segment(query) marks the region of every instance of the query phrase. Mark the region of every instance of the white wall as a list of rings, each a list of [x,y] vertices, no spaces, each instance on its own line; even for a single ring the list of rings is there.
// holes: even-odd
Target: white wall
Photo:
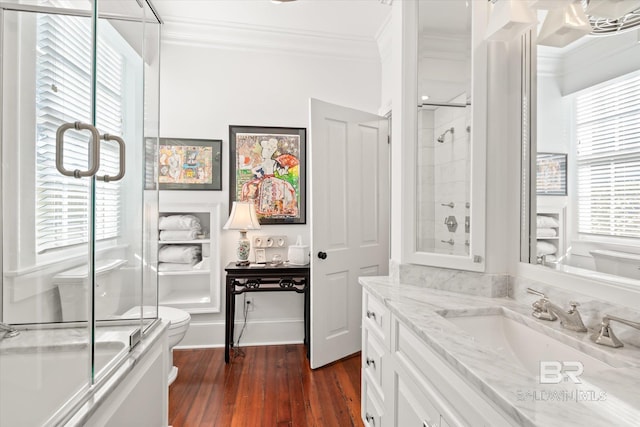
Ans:
[[[309,97],[376,113],[380,110],[381,67],[379,57],[368,58],[354,53],[351,57],[286,50],[277,48],[256,50],[251,45],[235,46],[232,50],[226,45],[195,40],[185,41],[169,37],[164,39],[161,49],[161,137],[223,139],[223,191],[162,191],[160,197],[160,211],[164,203],[173,202],[223,203],[223,224],[227,217],[229,175],[229,125],[305,127],[309,138]],[[303,312],[301,295],[286,293],[253,294],[254,308],[248,315],[249,323],[243,337],[242,343],[301,342],[303,337]],[[219,313],[192,315],[192,325],[182,346],[219,346],[223,344],[224,306]],[[307,192],[307,225],[264,225],[259,232],[249,233],[249,238],[257,234],[285,234],[292,244],[299,234],[306,245],[310,241],[309,196]],[[238,232],[223,231],[221,245],[221,267],[234,260]]]

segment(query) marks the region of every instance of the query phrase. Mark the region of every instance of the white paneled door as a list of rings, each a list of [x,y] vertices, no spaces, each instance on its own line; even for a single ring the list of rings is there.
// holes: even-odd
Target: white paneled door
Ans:
[[[389,258],[389,165],[388,120],[376,115],[311,99],[310,104],[310,154],[311,244],[312,251],[311,272],[311,365],[314,369],[359,351],[361,347],[361,288],[358,282],[358,276],[387,275]]]

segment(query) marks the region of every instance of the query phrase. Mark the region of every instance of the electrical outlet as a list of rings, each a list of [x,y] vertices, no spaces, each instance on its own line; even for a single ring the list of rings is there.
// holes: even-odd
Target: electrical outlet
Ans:
[[[253,298],[249,297],[247,297],[245,301],[245,305],[247,306],[247,311],[253,311],[254,309],[254,302]]]

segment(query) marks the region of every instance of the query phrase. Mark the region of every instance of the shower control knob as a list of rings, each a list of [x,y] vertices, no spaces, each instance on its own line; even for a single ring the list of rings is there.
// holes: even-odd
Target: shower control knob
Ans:
[[[319,251],[317,255],[318,257],[318,258],[323,260],[327,258],[327,256],[326,252],[320,251],[320,253]]]

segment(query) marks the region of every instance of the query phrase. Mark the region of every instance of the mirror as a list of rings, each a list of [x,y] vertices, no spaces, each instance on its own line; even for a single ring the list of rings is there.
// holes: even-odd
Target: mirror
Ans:
[[[413,47],[407,56],[414,54],[413,61],[403,59],[403,70],[405,82],[403,92],[408,111],[402,113],[403,126],[414,131],[402,140],[407,146],[403,164],[408,177],[403,205],[408,209],[403,234],[403,260],[408,263],[478,271],[484,271],[484,165],[486,117],[486,44],[484,40],[487,7],[486,2],[473,2],[462,0],[426,0],[417,2],[402,2],[408,28],[414,23],[413,33],[405,33],[406,40],[415,40],[415,53]]]
[[[583,37],[565,47],[559,48],[538,45],[534,51],[536,66],[534,70],[535,80],[531,90],[537,103],[531,123],[533,146],[530,202],[531,212],[528,254],[522,254],[529,262],[565,272],[640,286],[640,62],[639,30],[634,29],[619,34]]]
[[[415,236],[417,251],[456,255],[469,255],[470,233],[470,180],[471,100],[471,8],[467,6],[468,2],[456,0],[441,2],[435,7],[427,2],[419,2],[418,67],[418,128],[416,166],[417,232]]]

